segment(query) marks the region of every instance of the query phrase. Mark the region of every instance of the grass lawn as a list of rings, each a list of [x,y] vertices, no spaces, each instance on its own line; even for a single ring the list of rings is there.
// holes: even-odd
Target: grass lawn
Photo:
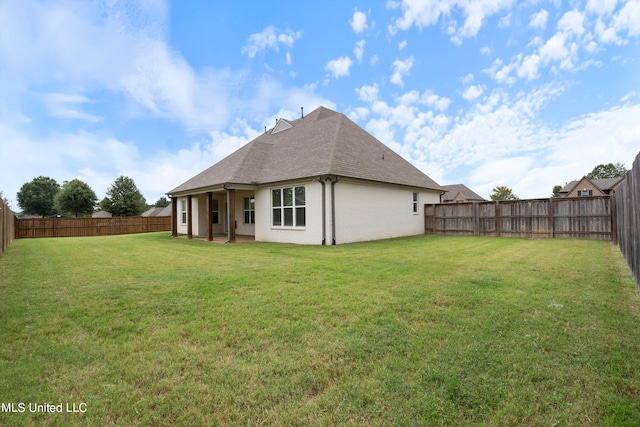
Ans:
[[[260,243],[225,245],[168,238],[166,233],[106,237],[16,240],[0,259],[0,402],[24,405],[24,413],[0,413],[0,425],[446,425],[640,425],[640,295],[617,248],[608,242],[594,241],[425,236],[331,247],[316,247]],[[29,405],[45,403],[87,409],[82,413],[31,413]]]

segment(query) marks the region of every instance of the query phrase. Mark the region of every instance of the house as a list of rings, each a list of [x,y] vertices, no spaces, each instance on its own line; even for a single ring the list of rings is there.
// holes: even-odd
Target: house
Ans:
[[[610,195],[614,189],[621,183],[624,178],[590,179],[585,176],[582,179],[573,181],[565,185],[565,186],[560,192],[560,197],[577,197],[600,196]]]
[[[112,214],[106,211],[102,210],[95,212],[92,214],[92,218],[107,218],[112,217]]]
[[[442,196],[441,203],[455,203],[468,202],[479,201],[477,202],[486,201],[483,198],[463,184],[454,184],[452,185],[443,185],[442,187],[446,192]]]
[[[172,234],[201,235],[212,241],[214,234],[226,233],[226,240],[234,242],[236,234],[253,236],[258,241],[310,244],[334,244],[420,234],[424,233],[424,204],[438,203],[444,190],[426,175],[342,114],[320,107],[307,115],[292,121],[279,119],[274,127],[209,168],[168,192],[172,202]]]
[[[141,214],[142,217],[152,217],[167,216],[171,216],[171,206],[169,205],[165,207],[152,207],[150,208],[146,211]]]

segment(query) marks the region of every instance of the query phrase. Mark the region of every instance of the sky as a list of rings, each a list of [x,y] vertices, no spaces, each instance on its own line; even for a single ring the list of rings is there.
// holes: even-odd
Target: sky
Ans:
[[[495,186],[505,185],[521,198],[549,198],[553,188],[588,174],[597,164],[622,162],[629,169],[640,150],[640,0],[536,1],[515,2],[510,0],[268,1],[58,1],[0,0],[0,190],[18,212],[16,194],[22,185],[40,175],[55,179],[59,183],[78,178],[90,185],[100,200],[119,175],[131,177],[149,203],[255,138],[279,118],[294,119],[321,106],[341,112],[442,185],[462,183],[487,199]]]

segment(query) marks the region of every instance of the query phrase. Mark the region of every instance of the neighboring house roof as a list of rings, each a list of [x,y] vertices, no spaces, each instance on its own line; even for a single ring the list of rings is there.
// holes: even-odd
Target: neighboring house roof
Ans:
[[[225,184],[245,184],[256,185],[326,175],[331,175],[438,190],[444,191],[440,186],[410,163],[342,114],[320,107],[303,118],[291,121],[280,119],[274,128],[262,134],[224,159],[169,192],[171,194],[191,192]]]
[[[171,205],[169,205],[165,207],[153,207],[144,212],[143,212],[141,216],[146,217],[167,216],[171,216]]]
[[[92,218],[101,218],[112,217],[112,214],[106,211],[102,210],[92,214]]]
[[[455,184],[451,185],[443,185],[442,188],[447,192],[442,195],[442,201],[446,202],[458,200],[473,201],[482,201],[486,200],[463,184]]]
[[[568,194],[572,192],[580,183],[586,181],[591,183],[597,188],[605,193],[608,193],[616,187],[625,177],[616,178],[600,179],[590,179],[585,176],[579,180],[575,180],[570,182],[566,184],[564,188],[560,190],[560,194]]]

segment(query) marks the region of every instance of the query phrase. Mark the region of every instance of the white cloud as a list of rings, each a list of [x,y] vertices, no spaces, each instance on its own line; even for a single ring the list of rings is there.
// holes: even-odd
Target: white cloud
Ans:
[[[599,15],[608,15],[612,13],[616,6],[617,0],[588,0],[585,9],[588,12],[592,12]]]
[[[355,89],[358,96],[361,101],[368,102],[372,102],[376,100],[378,96],[379,92],[377,84],[370,85],[372,86],[364,85],[359,88]]]
[[[420,102],[424,104],[435,108],[442,112],[446,110],[450,104],[451,100],[445,97],[439,96],[428,91],[423,93],[421,97]]]
[[[522,78],[527,78],[528,80],[532,80],[539,77],[540,58],[537,54],[533,54],[525,57],[522,62],[517,69],[517,75]]]
[[[573,34],[578,36],[582,35],[585,31],[583,25],[584,19],[584,15],[580,12],[576,10],[572,10],[564,14],[558,22],[557,26],[558,30],[569,34]]]
[[[347,56],[341,57],[334,60],[330,60],[325,66],[325,70],[330,71],[334,78],[338,78],[344,76],[348,76],[350,72],[350,68],[352,64],[352,60]]]
[[[617,31],[627,31],[629,36],[640,36],[640,0],[631,0],[624,4],[626,5],[614,16],[613,22]]]
[[[392,36],[399,30],[407,30],[414,25],[420,29],[436,24],[441,17],[451,18],[448,22],[446,33],[451,35],[451,41],[457,44],[461,43],[464,38],[476,37],[486,18],[511,7],[513,0],[479,0],[473,1],[455,0],[430,2],[417,0],[403,0],[400,6],[395,3],[387,3],[387,7],[391,9],[401,8],[402,16],[395,19],[389,27],[389,32]],[[460,13],[464,19],[462,26],[457,27],[454,11]]]
[[[540,11],[534,14],[530,17],[529,27],[534,28],[540,29],[544,29],[546,26],[547,21],[548,17],[548,11],[544,9],[541,9]]]
[[[403,77],[408,74],[413,65],[414,61],[414,57],[409,57],[403,61],[399,60],[394,61],[393,66],[393,73],[390,79],[391,83],[401,86],[404,86]]]
[[[364,54],[364,47],[366,43],[364,39],[357,42],[356,43],[354,49],[354,54],[356,58],[359,62],[361,62]]]
[[[473,73],[469,73],[461,79],[462,83],[466,85],[474,81],[474,77]]]
[[[91,102],[87,97],[81,95],[61,93],[51,93],[43,96],[43,101],[48,110],[49,114],[54,117],[69,119],[77,119],[95,123],[101,120],[101,118],[95,115],[80,111],[79,107],[83,104]]]
[[[294,42],[302,37],[302,33],[289,30],[282,31],[272,26],[269,26],[259,33],[251,34],[242,49],[242,53],[245,54],[250,58],[254,58],[259,52],[269,49],[276,51],[279,51],[280,45],[284,45],[290,48],[293,47]]]
[[[355,33],[361,33],[368,27],[367,22],[367,17],[365,13],[356,10],[353,15],[352,20],[349,22],[352,28]]]
[[[398,44],[398,46],[399,50],[403,50],[408,44],[407,40],[406,39],[402,41]]]
[[[476,99],[480,96],[481,96],[485,88],[483,85],[470,85],[463,93],[462,97],[468,101],[472,101]]]

